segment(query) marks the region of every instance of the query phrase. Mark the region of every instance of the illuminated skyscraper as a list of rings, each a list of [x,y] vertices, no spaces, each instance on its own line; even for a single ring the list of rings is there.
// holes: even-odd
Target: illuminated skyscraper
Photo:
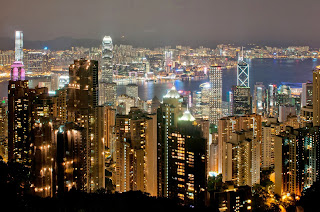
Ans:
[[[239,56],[237,67],[237,86],[246,87],[250,87],[249,80],[249,64],[248,64],[244,61],[243,54],[243,49],[242,51],[242,55],[241,57]]]
[[[99,115],[101,111],[98,107],[98,61],[81,59],[73,61],[75,63],[69,66],[69,73],[70,81],[68,86],[67,101],[68,121],[72,122],[85,129],[85,133],[84,138],[87,140],[83,143],[86,157],[84,161],[83,167],[86,171],[84,184],[86,191],[94,191],[104,186],[104,182],[101,177],[97,182],[97,180],[100,175],[96,170],[102,170],[105,165],[101,161],[101,157],[104,151],[101,144],[104,140],[100,138],[100,129],[99,125],[101,116]],[[96,168],[100,165],[103,167]]]
[[[113,71],[112,66],[113,50],[113,46],[112,39],[110,36],[106,36],[103,38],[102,45],[102,71],[101,82],[110,83],[114,82],[113,81]]]
[[[157,196],[157,122],[155,114],[151,115],[146,114],[138,108],[133,107],[128,115],[116,115],[115,132],[116,136],[115,143],[115,155],[114,159],[115,163],[115,172],[113,176],[114,182],[116,186],[116,191],[120,192],[133,191],[140,191],[149,193],[153,196]]]
[[[232,94],[233,99],[232,102],[233,106],[232,110],[234,115],[248,115],[252,113],[252,100],[250,92],[250,88],[248,87],[237,86],[233,86],[232,88],[233,96]]]
[[[218,125],[218,120],[221,118],[222,114],[222,75],[221,66],[211,66],[210,69],[209,73],[210,89],[209,99],[210,109],[209,118],[210,124],[213,124]]]
[[[113,83],[113,69],[112,65],[113,51],[113,45],[112,40],[110,36],[105,36],[102,41],[102,65],[101,78],[99,81],[99,105],[108,105],[114,107],[115,107],[116,93],[116,83]]]
[[[320,126],[320,68],[318,65],[315,70],[313,72],[313,126]]]
[[[219,120],[218,135],[219,136],[218,143],[218,159],[219,173],[222,173],[223,181],[234,181],[239,186],[247,185],[251,186],[260,182],[260,146],[262,137],[261,132],[261,116],[256,114],[251,115],[233,116],[225,117]]]
[[[313,83],[309,81],[306,83],[302,83],[302,87],[301,100],[301,107],[309,106],[313,105],[313,99],[312,95],[313,91]]]
[[[169,153],[168,162],[169,167],[168,176],[168,198],[177,199],[181,204],[188,205],[199,206],[204,205],[205,195],[206,175],[207,149],[207,142],[203,135],[203,132],[201,128],[197,123],[195,119],[187,109],[178,121],[177,126],[170,128],[168,138],[169,142],[168,149]]]
[[[18,61],[23,63],[23,32],[21,31],[16,31],[15,34],[15,61]]]
[[[264,115],[266,111],[265,112],[266,106],[266,101],[265,103],[266,97],[266,91],[265,87],[262,82],[257,82],[254,87],[254,91],[253,106],[253,113],[259,114],[260,115]]]

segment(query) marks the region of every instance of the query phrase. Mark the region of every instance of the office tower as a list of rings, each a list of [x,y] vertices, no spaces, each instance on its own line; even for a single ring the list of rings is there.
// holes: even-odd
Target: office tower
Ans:
[[[84,138],[86,139],[84,150],[86,151],[83,167],[86,167],[86,179],[85,186],[87,191],[93,191],[102,187],[104,185],[96,182],[98,175],[93,169],[93,168],[100,164],[104,165],[100,160],[104,150],[100,148],[102,140],[99,137],[99,133],[100,129],[98,123],[98,105],[98,61],[81,59],[79,60],[74,60],[74,64],[70,65],[69,70],[69,75],[70,81],[67,94],[67,109],[68,121],[76,124],[85,129],[85,134]]]
[[[218,135],[218,150],[219,160],[218,158],[219,173],[222,173],[223,182],[230,181],[234,181],[237,186],[249,185],[250,186],[260,182],[260,154],[261,132],[261,116],[256,114],[250,115],[226,117],[219,120]]]
[[[269,84],[267,92],[267,112],[269,117],[278,117],[278,113],[277,96],[277,86],[274,84]]]
[[[149,193],[153,196],[157,196],[157,130],[156,115],[149,115],[145,113],[137,108],[132,108],[129,115],[117,115],[115,125],[115,151],[115,172],[113,177],[114,183],[118,192],[135,191],[139,190],[140,191]]]
[[[44,72],[45,69],[44,64],[44,53],[39,51],[29,51],[27,54],[27,68],[28,72],[36,73],[39,72]]]
[[[293,129],[292,127],[286,127],[285,131],[276,137],[275,144],[275,194],[282,195],[293,194],[297,196],[301,196],[303,190],[307,189],[315,182],[319,180],[319,170],[320,166],[319,159],[320,154],[319,149],[319,127],[309,127],[297,129]]]
[[[116,95],[117,95],[116,90],[116,83],[113,82],[113,68],[112,64],[113,52],[113,45],[112,40],[110,36],[105,36],[102,41],[102,65],[101,78],[99,81],[99,88],[100,92],[99,101],[99,105],[107,105],[115,107]]]
[[[261,153],[261,169],[265,169],[266,170],[274,167],[275,161],[274,153],[275,151],[275,140],[276,136],[280,134],[281,128],[280,124],[278,123],[276,118],[267,118],[267,121],[262,123],[262,132]]]
[[[250,92],[250,88],[248,87],[233,86],[232,89],[232,98],[233,96],[232,105],[233,103],[232,109],[233,115],[247,115],[252,113],[252,104],[251,106],[252,100]]]
[[[166,72],[170,72],[171,70],[172,65],[173,67],[173,52],[169,50],[166,50],[164,53],[164,67],[166,68],[164,68]]]
[[[266,91],[265,87],[262,82],[257,82],[254,87],[253,107],[253,113],[255,113],[261,115],[265,115],[266,111]]]
[[[172,199],[177,199],[184,205],[200,206],[204,205],[206,181],[207,173],[206,175],[207,152],[207,142],[202,133],[201,127],[197,125],[194,118],[187,109],[179,120],[176,127],[172,127],[169,131],[168,141],[169,140],[168,152],[169,150],[168,164],[170,168],[168,174],[168,197]]]
[[[306,83],[302,83],[302,87],[301,100],[301,108],[306,107],[304,106],[309,106],[313,105],[313,100],[312,96],[313,88],[313,83],[309,81]]]
[[[291,90],[290,86],[286,85],[280,85],[278,89],[277,98],[277,105],[295,105],[294,99],[293,99]]]
[[[222,114],[222,74],[221,67],[219,66],[211,66],[210,69],[209,73],[210,89],[210,101],[209,103],[210,107],[209,120],[211,124],[215,124],[216,125],[218,124],[218,120],[221,118]]]
[[[287,121],[287,117],[290,115],[296,115],[296,110],[294,106],[290,105],[279,105],[279,115],[278,120],[279,122],[283,122]]]
[[[15,61],[23,63],[23,32],[21,31],[16,31],[15,34]]]
[[[320,126],[320,68],[318,65],[315,70],[313,70],[313,107],[313,126]]]
[[[238,58],[237,71],[237,86],[244,87],[250,87],[249,80],[249,64],[248,64],[244,61],[243,54],[243,48],[242,51],[242,56]]]
[[[138,94],[138,85],[136,84],[129,84],[127,85],[126,86],[126,94],[129,96],[137,99],[139,97]]]
[[[227,99],[229,112],[229,116],[232,116],[233,114],[233,93],[232,91],[228,91],[227,94]]]
[[[6,163],[8,160],[8,125],[7,104],[5,100],[4,99],[1,103],[0,101],[0,156]]]
[[[56,183],[55,192],[60,196],[61,196],[72,188],[82,191],[87,191],[86,184],[87,172],[85,164],[86,156],[87,158],[85,147],[86,149],[85,129],[71,122],[68,122],[55,128],[54,135],[54,141],[56,145],[56,149],[55,158],[56,164],[55,173]]]
[[[102,41],[102,67],[101,82],[112,83],[113,81],[113,72],[112,65],[113,51],[113,47],[112,38],[109,36],[105,36]]]

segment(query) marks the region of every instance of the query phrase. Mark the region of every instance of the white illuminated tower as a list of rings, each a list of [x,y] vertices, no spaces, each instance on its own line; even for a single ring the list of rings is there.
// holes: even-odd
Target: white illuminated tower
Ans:
[[[102,41],[102,67],[101,78],[99,84],[99,105],[108,105],[113,107],[115,106],[116,94],[116,83],[113,82],[113,70],[112,65],[113,51],[113,47],[112,38],[109,36],[105,36]]]
[[[209,72],[210,90],[209,103],[210,107],[209,120],[210,124],[213,124],[218,125],[218,122],[221,117],[222,111],[222,73],[221,66],[211,66]]]
[[[111,83],[113,82],[113,71],[112,66],[113,50],[113,46],[112,39],[110,36],[106,36],[103,38],[102,45],[102,82]]]
[[[244,61],[243,52],[243,48],[242,51],[242,55],[238,57],[237,72],[237,86],[246,87],[250,87],[249,84],[249,64],[248,64]]]
[[[21,31],[16,31],[15,34],[15,61],[22,62],[23,64],[23,32]]]

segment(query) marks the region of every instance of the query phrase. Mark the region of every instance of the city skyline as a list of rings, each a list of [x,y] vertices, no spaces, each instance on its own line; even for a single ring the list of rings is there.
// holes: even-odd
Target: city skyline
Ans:
[[[316,206],[320,195],[320,48],[314,48],[320,30],[305,22],[317,18],[316,3],[312,5],[297,0],[276,2],[272,0],[265,2],[245,0],[235,2],[214,0],[166,0],[154,2],[145,0],[93,1],[44,2],[37,0],[27,3],[18,0],[7,5],[13,7],[15,15],[3,23],[0,11],[0,109],[0,199],[14,211],[92,211],[110,209],[118,211],[138,205],[152,210],[160,204],[166,209],[196,209],[225,212],[296,211],[307,211]],[[267,42],[281,42],[280,47],[269,45],[260,46],[251,42],[261,39]],[[1,44],[7,40],[1,36],[13,30],[6,46]],[[22,6],[26,13],[23,18],[19,18]],[[44,37],[49,41],[39,41]]]

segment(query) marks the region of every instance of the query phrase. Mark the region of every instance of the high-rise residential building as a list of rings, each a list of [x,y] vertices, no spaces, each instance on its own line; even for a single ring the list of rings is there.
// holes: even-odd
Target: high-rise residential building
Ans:
[[[253,102],[252,107],[253,105],[253,113],[255,113],[261,115],[265,115],[266,113],[266,91],[265,87],[262,82],[257,82],[254,87],[254,93]]]
[[[21,31],[15,31],[15,61],[23,63],[23,32]]]
[[[58,194],[58,196],[62,195],[66,192],[73,188],[82,191],[87,191],[86,181],[87,175],[87,167],[85,166],[86,162],[85,161],[87,156],[85,147],[86,149],[85,129],[79,126],[72,122],[68,122],[63,125],[57,126],[54,131],[54,140],[56,152],[55,153],[55,173],[56,185],[54,188],[54,192]]]
[[[319,148],[319,135],[320,131],[319,127],[309,127],[294,129],[291,127],[287,127],[275,140],[275,193],[279,195],[295,194],[297,196],[301,196],[303,191],[311,186],[314,182],[319,181],[320,177],[319,173],[320,167],[319,159],[320,155]]]
[[[250,93],[250,89],[249,87],[233,86],[232,89],[232,99],[233,97],[232,104],[233,104],[232,109],[233,115],[248,115],[252,113],[252,98]]]
[[[219,66],[211,66],[210,69],[209,73],[210,89],[209,104],[210,108],[209,119],[210,123],[213,124],[218,125],[218,120],[221,118],[222,114],[222,74],[221,67]]]
[[[261,133],[261,116],[256,114],[251,115],[235,116],[225,117],[219,120],[218,135],[218,172],[222,174],[223,182],[230,181],[234,181],[237,186],[249,185],[250,186],[260,182],[260,155]]]
[[[8,125],[7,102],[4,100],[0,102],[0,156],[6,163],[8,160]]]
[[[69,75],[70,81],[68,86],[67,101],[68,121],[76,124],[85,129],[85,133],[84,137],[86,140],[84,149],[86,152],[83,167],[86,167],[86,179],[85,186],[87,191],[93,191],[102,187],[104,187],[104,179],[99,179],[100,173],[98,172],[104,171],[102,167],[96,168],[98,166],[104,166],[104,162],[100,162],[103,158],[101,156],[104,152],[100,131],[99,118],[100,118],[98,104],[98,61],[81,59],[79,60],[74,60],[74,64],[70,65],[69,70]]]
[[[320,68],[318,65],[314,71],[313,69],[313,95],[312,93],[313,99],[313,126],[320,126]]]
[[[149,115],[137,108],[132,108],[129,115],[117,115],[115,125],[115,159],[114,157],[115,165],[115,172],[113,178],[114,183],[118,192],[135,191],[139,190],[140,191],[149,193],[153,196],[157,196],[157,124],[156,115]]]
[[[262,131],[261,152],[261,169],[267,169],[274,168],[275,160],[274,151],[275,153],[275,140],[276,136],[280,134],[281,128],[280,124],[278,123],[276,118],[267,118],[267,121],[262,123]]]
[[[176,127],[170,128],[168,137],[169,143],[168,149],[169,153],[168,160],[168,164],[170,168],[168,172],[168,197],[174,199],[178,199],[181,204],[188,205],[199,206],[204,205],[206,181],[207,175],[206,171],[207,163],[207,141],[203,136],[201,126],[198,126],[194,118],[187,109],[179,119]]]

